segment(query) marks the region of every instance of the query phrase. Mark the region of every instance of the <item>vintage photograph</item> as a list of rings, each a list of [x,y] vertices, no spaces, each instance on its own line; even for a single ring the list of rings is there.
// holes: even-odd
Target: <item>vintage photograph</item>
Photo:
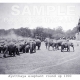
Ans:
[[[0,3],[0,74],[80,74],[80,31],[80,3]]]

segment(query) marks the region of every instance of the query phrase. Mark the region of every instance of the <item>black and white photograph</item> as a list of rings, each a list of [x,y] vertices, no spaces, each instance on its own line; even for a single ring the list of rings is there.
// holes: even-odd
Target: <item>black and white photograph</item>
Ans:
[[[80,3],[0,3],[0,74],[43,74],[80,74],[80,31]]]

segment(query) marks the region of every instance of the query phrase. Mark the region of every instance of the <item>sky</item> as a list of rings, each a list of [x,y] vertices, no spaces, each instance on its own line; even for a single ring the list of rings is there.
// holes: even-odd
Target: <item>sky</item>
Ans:
[[[59,27],[60,25],[65,31],[71,29],[72,29],[77,26],[79,18],[80,18],[80,4],[78,3],[0,3],[0,29],[9,29],[13,28],[15,29],[23,27],[25,27],[23,28],[27,27],[31,29],[33,29],[37,27],[49,28],[54,29],[55,27],[55,29]]]

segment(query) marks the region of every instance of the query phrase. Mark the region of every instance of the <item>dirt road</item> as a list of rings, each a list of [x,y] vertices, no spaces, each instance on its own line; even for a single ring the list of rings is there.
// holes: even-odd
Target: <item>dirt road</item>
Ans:
[[[37,50],[37,52],[32,54],[28,53],[23,53],[19,56],[13,57],[4,58],[0,58],[0,74],[80,74],[80,62],[79,64],[80,60],[80,46],[77,46],[76,42],[75,45],[75,51],[73,52],[71,48],[71,52],[61,52],[60,50],[54,51],[53,52],[52,48],[50,48],[49,52],[46,48],[44,43],[42,41],[41,49],[39,50]]]

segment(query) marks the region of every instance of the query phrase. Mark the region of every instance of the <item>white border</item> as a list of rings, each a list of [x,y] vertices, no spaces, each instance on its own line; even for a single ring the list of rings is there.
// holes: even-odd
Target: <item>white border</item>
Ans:
[[[80,0],[0,0],[0,3],[80,3]]]
[[[80,0],[0,0],[0,3],[80,3]],[[80,75],[72,75],[72,77],[68,78],[70,77],[63,78],[65,77],[59,78],[60,77],[52,78],[48,77],[50,78],[47,77],[42,77],[44,78],[43,79],[47,80],[51,79],[50,80],[56,79],[56,80],[60,79],[65,80],[72,80],[70,79],[75,80],[77,80],[75,79],[79,80],[80,76]],[[21,78],[15,77],[13,78],[12,79],[15,80],[13,79],[18,80],[16,79],[21,80],[22,79],[27,80],[32,80],[36,79],[37,80],[41,80],[42,78],[31,78],[25,77],[27,78],[23,78],[19,79]],[[1,76],[0,74],[0,80],[10,80],[12,78],[7,77],[9,76],[7,75],[2,74]],[[45,75],[44,74],[44,76],[45,76]],[[62,74],[62,76],[63,76],[63,75]]]

